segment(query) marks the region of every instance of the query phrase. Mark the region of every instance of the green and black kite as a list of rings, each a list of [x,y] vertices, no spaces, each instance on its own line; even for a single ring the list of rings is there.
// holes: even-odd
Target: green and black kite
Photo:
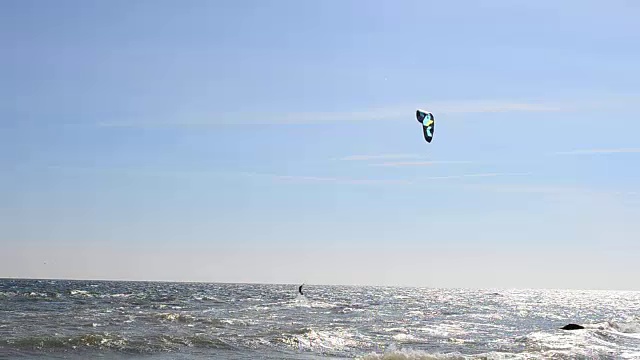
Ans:
[[[417,120],[422,124],[424,139],[429,143],[431,143],[434,133],[434,117],[432,113],[418,109],[416,113]]]

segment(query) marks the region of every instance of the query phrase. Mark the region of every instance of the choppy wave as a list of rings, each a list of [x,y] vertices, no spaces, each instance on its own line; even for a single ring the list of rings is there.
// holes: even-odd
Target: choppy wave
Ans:
[[[175,350],[185,347],[198,347],[216,349],[234,349],[234,346],[221,339],[198,335],[183,336],[159,335],[140,337],[127,337],[123,335],[104,333],[87,333],[70,336],[56,335],[48,335],[0,341],[0,348],[4,347],[25,350],[59,350],[98,349],[102,350],[107,349],[127,352],[140,353]]]
[[[549,359],[640,359],[640,293],[625,292],[537,290],[499,290],[423,289],[376,287],[305,286],[305,296],[298,295],[296,285],[139,283],[129,282],[0,280],[0,354],[26,351],[37,354],[75,353],[81,351],[98,351],[102,354],[179,354],[183,358],[225,358],[250,359],[257,357],[284,358],[332,357],[369,360],[386,359]],[[568,323],[580,323],[585,329],[565,332],[559,328]],[[225,356],[218,356],[219,351],[226,351]]]

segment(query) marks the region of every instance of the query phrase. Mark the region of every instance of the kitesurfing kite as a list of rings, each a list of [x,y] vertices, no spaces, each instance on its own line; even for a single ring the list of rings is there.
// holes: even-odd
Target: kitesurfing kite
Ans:
[[[417,109],[416,114],[417,120],[422,124],[424,139],[429,143],[431,142],[434,134],[434,117],[432,113],[423,110]]]

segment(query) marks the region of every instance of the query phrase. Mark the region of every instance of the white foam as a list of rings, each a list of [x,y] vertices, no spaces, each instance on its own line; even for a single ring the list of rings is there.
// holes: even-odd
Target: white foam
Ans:
[[[397,350],[393,347],[392,347],[383,354],[371,353],[356,359],[363,360],[458,360],[458,359],[462,360],[466,359],[466,357],[458,353],[447,354],[433,353],[417,350],[407,349]]]

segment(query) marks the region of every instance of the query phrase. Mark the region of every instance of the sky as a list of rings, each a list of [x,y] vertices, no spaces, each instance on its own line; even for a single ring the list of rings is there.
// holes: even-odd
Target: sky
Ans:
[[[473,1],[377,0],[273,1],[61,0],[57,1],[3,0],[0,7],[0,277],[376,285],[484,288],[563,288],[640,290],[640,242],[640,121],[639,25],[640,5],[633,1]],[[417,107],[433,112],[436,120],[433,143],[426,143],[414,114]]]

